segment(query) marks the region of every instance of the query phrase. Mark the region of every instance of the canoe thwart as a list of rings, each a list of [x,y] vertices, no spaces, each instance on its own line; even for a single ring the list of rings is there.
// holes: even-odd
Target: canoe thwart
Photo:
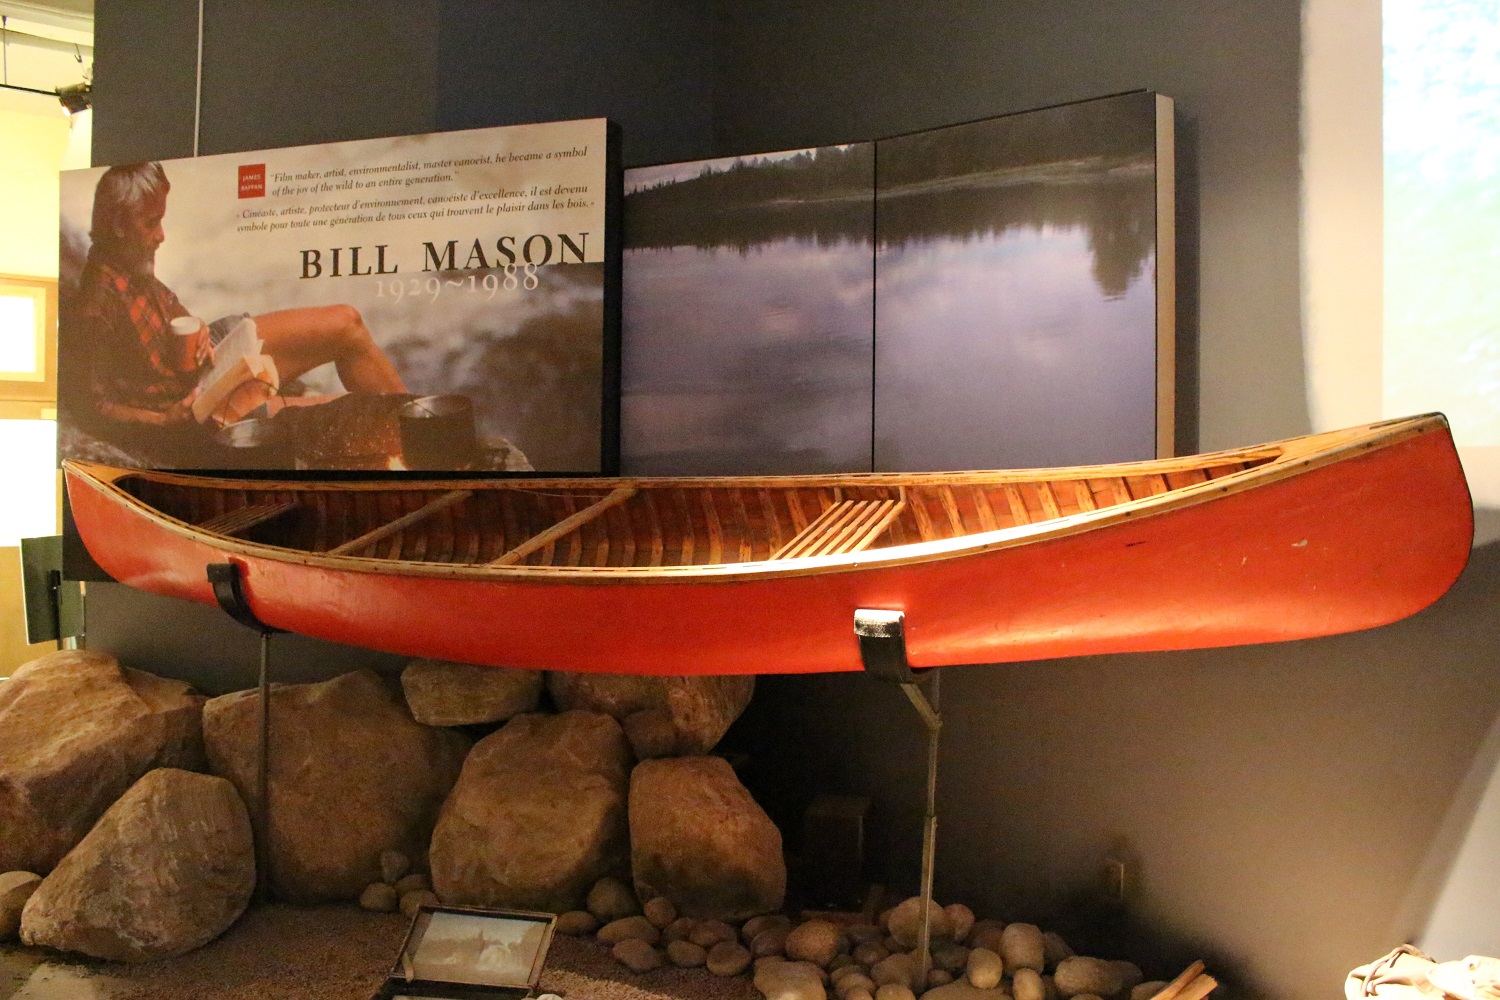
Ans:
[[[635,487],[620,487],[588,507],[571,515],[548,529],[525,540],[488,564],[495,567],[513,565],[539,549],[579,529],[584,525],[634,496],[637,491]]]
[[[225,512],[195,526],[200,530],[211,533],[232,536],[246,531],[255,526],[285,514],[298,507],[299,503],[293,499],[273,502],[252,504]]]
[[[387,538],[408,527],[419,522],[444,509],[469,498],[473,492],[469,490],[453,490],[431,501],[420,508],[328,550],[328,555],[343,555],[359,551]]]
[[[905,506],[904,499],[857,501],[847,500],[834,503],[769,558],[773,560],[854,553],[868,548],[886,531]]]

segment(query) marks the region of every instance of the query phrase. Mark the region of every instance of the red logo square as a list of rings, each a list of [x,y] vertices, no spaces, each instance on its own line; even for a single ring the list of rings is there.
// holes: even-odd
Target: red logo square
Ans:
[[[266,164],[241,165],[238,169],[238,197],[242,199],[247,198],[262,197],[266,196]]]

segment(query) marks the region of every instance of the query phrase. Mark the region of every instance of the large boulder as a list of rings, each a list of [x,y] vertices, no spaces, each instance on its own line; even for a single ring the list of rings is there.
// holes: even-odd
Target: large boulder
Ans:
[[[108,654],[82,650],[55,651],[19,667],[0,688],[0,871],[23,870],[46,874],[80,841],[109,806],[149,770],[163,766],[203,769],[201,715],[204,699],[185,684],[126,668]]]
[[[58,865],[31,896],[22,914],[22,942],[117,961],[140,961],[180,955],[206,944],[224,932],[243,912],[256,885],[253,837],[246,808],[231,784],[222,778],[174,769],[155,769],[144,776],[107,810],[93,829]]]
[[[626,805],[631,753],[620,725],[606,714],[572,711],[557,715],[525,714],[476,743],[440,816],[432,838],[430,858],[434,890],[445,903],[563,912],[577,909],[586,892],[600,877],[624,870],[628,860]]]
[[[450,726],[504,722],[519,714],[536,711],[544,685],[543,671],[482,666],[431,659],[418,659],[410,662],[401,673],[401,681],[408,704],[415,719],[425,725]]]
[[[270,815],[269,860],[271,885],[278,898],[298,903],[358,899],[365,887],[381,879],[381,853],[394,849],[412,858],[423,858],[436,814],[458,775],[469,739],[451,730],[423,726],[413,720],[395,690],[370,671],[356,671],[318,684],[272,684],[270,695]],[[204,736],[211,770],[234,783],[255,816],[259,784],[259,696],[255,689],[212,698],[203,711]]]
[[[548,689],[559,710],[580,710],[606,713],[624,723],[637,713],[649,713],[650,726],[626,724],[627,733],[650,732],[650,745],[637,738],[637,756],[642,758],[678,754],[701,754],[710,752],[749,703],[754,689],[754,676],[652,676],[556,672],[548,674]],[[660,745],[664,720],[670,722],[669,731],[676,735],[666,747]]]
[[[737,921],[781,908],[787,882],[780,833],[722,758],[704,756],[643,761],[632,772],[629,802],[632,865],[638,895],[645,900],[660,895],[669,898],[682,916]]]

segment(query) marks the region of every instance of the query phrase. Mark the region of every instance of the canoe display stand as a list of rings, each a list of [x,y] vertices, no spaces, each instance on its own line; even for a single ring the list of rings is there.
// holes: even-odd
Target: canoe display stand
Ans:
[[[865,671],[878,679],[899,685],[921,718],[927,733],[927,765],[920,897],[922,901],[919,918],[917,950],[919,979],[925,980],[931,964],[930,939],[935,860],[936,814],[936,792],[939,738],[942,726],[939,697],[940,671],[934,668],[920,678],[912,672],[907,658],[904,612],[858,608],[854,614],[854,629]],[[928,684],[929,690],[924,693],[920,684]]]
[[[238,564],[230,562],[207,564],[206,574],[219,607],[237,622],[260,633],[259,676],[258,680],[259,712],[258,781],[256,808],[256,827],[263,832],[257,843],[257,894],[262,901],[270,900],[270,870],[269,722],[270,642],[272,635],[285,631],[263,623],[255,614],[245,599]]]

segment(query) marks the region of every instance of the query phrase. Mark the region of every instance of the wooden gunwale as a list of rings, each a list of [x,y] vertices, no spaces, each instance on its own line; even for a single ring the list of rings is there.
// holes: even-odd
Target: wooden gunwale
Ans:
[[[609,584],[698,581],[726,582],[857,571],[862,568],[911,565],[1025,545],[1201,504],[1225,495],[1262,486],[1446,427],[1442,415],[1427,415],[1299,438],[1274,444],[1187,457],[1122,465],[967,473],[860,473],[835,476],[588,479],[325,482],[247,481],[117,469],[83,463],[66,462],[70,470],[169,532],[203,542],[199,528],[144,505],[117,484],[131,477],[184,486],[240,490],[246,494],[277,491],[299,495],[377,491],[515,490],[536,493],[562,489],[575,496],[586,491],[631,488],[638,492],[719,488],[819,487],[841,496],[844,489],[882,486],[907,488],[971,486],[1007,487],[1011,484],[1074,483],[1199,470],[1205,480],[1167,493],[1038,522],[851,553],[783,560],[639,567],[514,565],[496,568],[483,565],[401,561],[304,551],[215,536],[213,546],[230,555],[379,575]],[[693,534],[682,534],[683,563],[692,551]],[[800,499],[793,494],[787,498],[794,510]],[[1216,475],[1221,468],[1237,466],[1239,470]],[[678,491],[677,501],[687,505],[686,493]]]

